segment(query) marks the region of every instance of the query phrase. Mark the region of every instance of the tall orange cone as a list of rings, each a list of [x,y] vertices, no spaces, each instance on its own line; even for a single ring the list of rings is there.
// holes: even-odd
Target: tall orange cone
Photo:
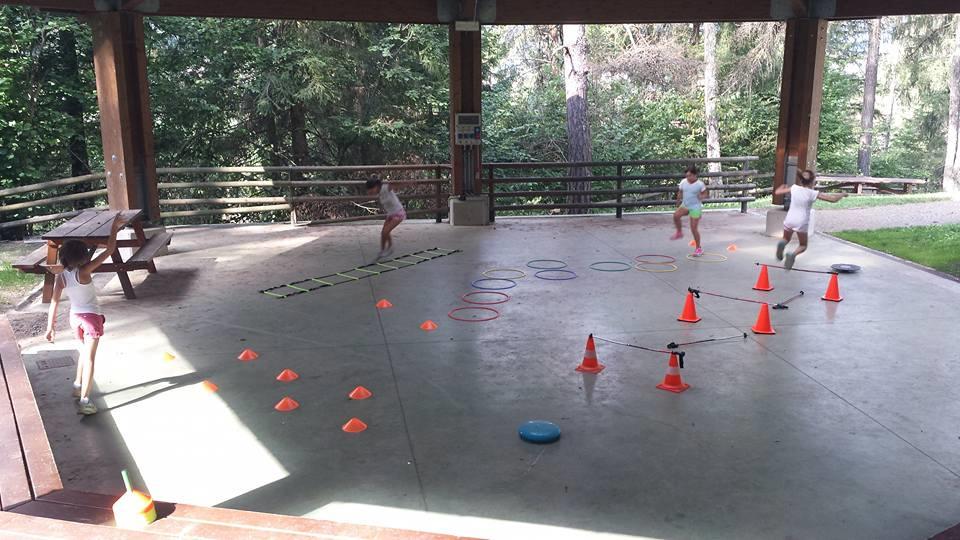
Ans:
[[[683,322],[695,323],[701,320],[697,313],[693,293],[688,291],[682,313],[677,320]]]
[[[574,369],[577,371],[589,373],[599,373],[606,367],[599,363],[597,357],[593,335],[591,333],[588,337],[584,354],[581,364]]]
[[[299,403],[287,396],[283,398],[274,406],[275,410],[282,412],[288,412],[293,410],[299,407]]]
[[[420,325],[420,329],[428,332],[436,330],[438,326],[434,321],[430,320],[426,320]]]
[[[680,393],[690,388],[690,385],[683,382],[680,372],[679,363],[679,358],[677,353],[670,353],[668,369],[662,383],[655,386],[660,389],[676,393]]]
[[[276,380],[282,382],[290,382],[299,378],[299,375],[294,371],[290,369],[285,369],[277,375]]]
[[[352,418],[342,426],[342,431],[349,433],[358,433],[366,430],[368,426],[364,422],[359,419],[354,417]]]
[[[238,357],[239,360],[244,361],[251,361],[257,359],[259,355],[256,352],[249,348],[245,348]]]
[[[358,386],[348,394],[349,398],[353,400],[363,400],[372,397],[372,392],[362,386]]]
[[[381,299],[376,303],[376,307],[379,309],[385,309],[393,307],[393,304],[391,303],[386,299]]]
[[[837,274],[832,274],[829,282],[827,290],[825,294],[822,298],[822,300],[837,302],[844,300],[840,295],[839,288],[839,282]]]
[[[775,289],[770,283],[767,265],[760,265],[761,269],[759,275],[755,284],[753,287],[754,290],[765,291],[771,291]]]
[[[765,303],[761,305],[756,322],[752,328],[752,331],[757,334],[776,334],[771,324],[769,309],[769,305]]]

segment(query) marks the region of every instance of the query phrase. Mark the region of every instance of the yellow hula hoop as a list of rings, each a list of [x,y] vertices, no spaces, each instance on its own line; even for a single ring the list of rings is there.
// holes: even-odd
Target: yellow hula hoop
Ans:
[[[704,252],[700,257],[695,257],[691,254],[687,254],[686,258],[693,261],[705,263],[719,263],[724,262],[728,260],[727,256],[719,253]],[[709,259],[703,257],[716,257],[716,259]]]
[[[527,274],[523,271],[518,269],[506,268],[492,268],[482,272],[482,276],[492,279],[509,279],[513,280],[525,278]],[[502,276],[493,276],[489,274],[495,272],[514,272],[520,274],[517,276],[509,276],[505,278]]]
[[[633,267],[637,270],[652,273],[666,273],[673,272],[678,270],[678,265],[671,263],[649,263],[639,262]],[[643,268],[643,266],[647,266],[652,268]],[[658,269],[651,269],[656,268]]]

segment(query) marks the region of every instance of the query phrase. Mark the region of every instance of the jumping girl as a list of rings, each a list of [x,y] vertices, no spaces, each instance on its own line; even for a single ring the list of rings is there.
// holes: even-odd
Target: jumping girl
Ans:
[[[804,170],[798,173],[800,184],[782,185],[775,190],[776,195],[790,195],[789,209],[785,219],[783,237],[777,244],[776,255],[777,260],[785,260],[784,265],[788,270],[793,267],[796,257],[807,249],[809,235],[812,231],[812,223],[813,205],[816,200],[823,200],[828,202],[835,203],[848,195],[844,193],[834,194],[821,193],[814,189],[816,182],[816,174],[810,170]],[[792,238],[794,231],[798,235],[799,247],[792,253],[787,253],[784,257],[784,250]]]
[[[703,253],[698,225],[702,216],[703,202],[708,196],[708,190],[704,182],[698,179],[698,170],[696,166],[690,165],[685,172],[686,178],[680,182],[678,189],[678,198],[679,206],[673,215],[676,231],[670,240],[676,240],[682,238],[682,217],[688,215],[690,219],[690,227],[695,243],[694,257],[701,257]]]

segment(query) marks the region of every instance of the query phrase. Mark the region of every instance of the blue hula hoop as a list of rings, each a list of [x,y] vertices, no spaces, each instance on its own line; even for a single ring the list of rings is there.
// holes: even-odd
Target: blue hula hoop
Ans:
[[[471,284],[473,288],[483,290],[494,290],[492,291],[512,289],[517,286],[517,282],[511,279],[503,278],[482,278],[472,282]],[[490,281],[503,281],[510,282],[511,285],[504,287],[491,287],[478,285],[478,283],[484,282],[488,282]]]
[[[538,271],[533,275],[539,279],[555,281],[560,281],[576,279],[578,277],[576,273],[570,270],[562,269],[546,269]],[[568,275],[569,277],[556,278],[544,277],[540,274],[547,273],[547,272],[564,273]]]

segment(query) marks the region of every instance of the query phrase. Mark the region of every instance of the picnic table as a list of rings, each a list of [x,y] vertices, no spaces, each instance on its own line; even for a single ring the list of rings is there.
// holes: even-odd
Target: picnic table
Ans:
[[[864,176],[845,175],[823,176],[817,175],[817,183],[829,188],[852,188],[855,194],[862,194],[865,186],[871,187],[882,193],[898,193],[903,194],[910,193],[914,185],[919,185],[927,183],[922,179],[900,178],[887,178]],[[894,190],[893,185],[901,185],[900,190]]]
[[[151,273],[157,272],[153,259],[160,250],[169,243],[172,236],[169,232],[161,232],[147,239],[143,229],[143,210],[109,211],[100,211],[93,210],[83,212],[41,237],[46,244],[15,262],[13,267],[26,273],[44,274],[43,303],[49,303],[52,297],[55,276],[47,268],[58,266],[58,252],[61,245],[70,240],[79,240],[90,246],[105,247],[109,239],[112,224],[118,213],[123,224],[133,227],[135,239],[117,239],[117,248],[111,256],[112,262],[103,263],[95,272],[112,272],[117,274],[127,300],[137,298],[128,275],[129,271],[144,269]],[[119,248],[137,248],[129,259],[123,260]]]

